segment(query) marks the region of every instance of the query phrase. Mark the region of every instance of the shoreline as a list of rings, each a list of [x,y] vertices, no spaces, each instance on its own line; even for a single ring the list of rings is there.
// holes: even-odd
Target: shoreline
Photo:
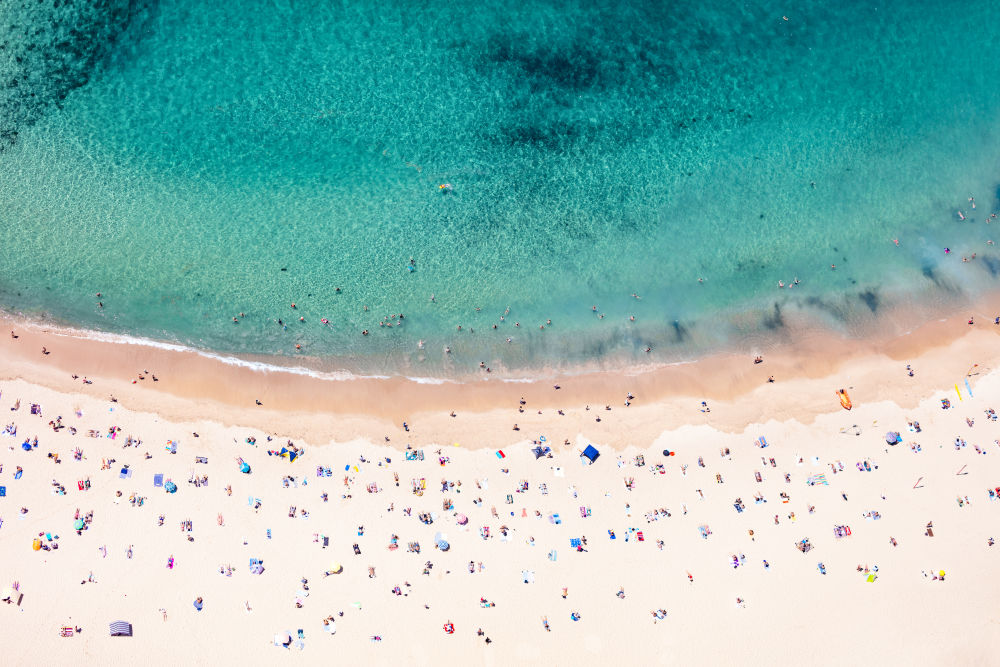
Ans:
[[[0,353],[7,362],[0,379],[23,379],[66,393],[80,393],[96,397],[115,396],[123,406],[181,420],[210,417],[226,425],[255,426],[318,442],[355,440],[423,443],[431,437],[475,447],[499,447],[536,437],[555,410],[563,410],[557,442],[572,438],[586,428],[610,446],[648,446],[665,430],[683,424],[709,424],[724,432],[737,432],[752,424],[793,417],[805,423],[838,407],[835,389],[869,384],[852,396],[856,404],[894,397],[904,408],[926,397],[926,393],[961,380],[973,363],[985,370],[1000,365],[1000,352],[995,350],[1000,328],[985,318],[995,305],[990,301],[986,310],[977,307],[977,323],[969,327],[963,314],[929,321],[908,331],[900,321],[879,335],[859,340],[816,329],[788,330],[767,350],[762,364],[752,364],[753,352],[724,351],[686,362],[525,378],[508,378],[498,373],[471,380],[390,376],[365,377],[315,374],[308,368],[280,369],[164,343],[71,330],[5,315],[1,325],[20,337],[0,336]],[[702,400],[731,407],[703,415],[696,408]],[[618,428],[627,409],[630,426],[625,434]],[[903,367],[913,363],[917,376],[908,378]],[[94,381],[88,385],[70,378],[74,374]],[[628,392],[636,396],[629,408],[623,406]],[[405,421],[412,425],[409,433],[400,426]],[[144,380],[137,379],[143,370],[150,371]]]
[[[12,647],[12,665],[80,655],[191,659],[190,646],[202,646],[252,665],[275,661],[269,651],[298,651],[310,664],[333,650],[364,660],[404,659],[416,664],[481,656],[484,662],[604,661],[623,654],[643,662],[717,664],[747,654],[761,636],[781,636],[781,655],[801,655],[830,639],[828,624],[807,621],[836,614],[850,619],[839,630],[859,638],[852,649],[816,653],[816,664],[913,660],[943,664],[986,661],[998,632],[987,609],[996,592],[981,576],[996,562],[990,490],[996,487],[997,423],[983,413],[1000,395],[1000,326],[953,317],[865,346],[815,335],[755,366],[748,355],[727,355],[641,373],[601,373],[565,379],[559,391],[545,381],[421,385],[404,379],[332,381],[232,366],[189,352],[70,338],[21,322],[15,339],[0,335],[0,406],[15,431],[0,470],[7,497],[0,523],[21,597],[1,607],[12,633],[38,632],[44,639]],[[270,455],[287,437],[305,452],[302,463]],[[108,638],[109,622],[134,623],[135,639]],[[603,454],[591,465],[581,467],[578,453],[592,442]],[[536,459],[528,447],[543,434],[553,457]],[[844,386],[855,406],[846,413],[833,392]],[[69,529],[79,515],[94,518],[80,535]],[[156,486],[155,474],[177,483],[176,494]],[[885,431],[899,430],[906,442],[888,447]],[[957,633],[971,629],[982,642],[955,642]],[[410,444],[427,459],[410,460],[399,451]],[[248,559],[263,559],[265,572],[246,571]],[[721,623],[732,643],[712,642]],[[257,390],[266,391],[264,408],[251,404]],[[621,405],[628,388],[637,396],[631,407]],[[37,437],[37,450],[16,444]],[[769,450],[750,446],[765,435]],[[796,550],[804,538],[815,552]]]

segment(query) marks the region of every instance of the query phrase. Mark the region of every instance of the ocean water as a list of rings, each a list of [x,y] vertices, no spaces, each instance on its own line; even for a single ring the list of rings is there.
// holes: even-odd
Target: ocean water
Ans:
[[[1000,60],[990,54],[1000,38],[1000,5],[992,2],[801,2],[780,11],[768,2],[454,2],[450,3],[145,0],[13,0],[0,5],[0,307],[88,329],[165,341],[230,354],[287,359],[288,363],[372,373],[442,376],[478,371],[478,361],[509,370],[679,359],[780,332],[790,314],[849,334],[866,330],[894,305],[965,302],[997,286],[1000,258],[987,242],[1000,224],[988,217],[1000,207]]]

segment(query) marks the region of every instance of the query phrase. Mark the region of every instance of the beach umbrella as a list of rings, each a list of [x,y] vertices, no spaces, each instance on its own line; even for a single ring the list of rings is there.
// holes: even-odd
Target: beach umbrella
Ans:
[[[251,467],[245,462],[241,462],[240,465],[240,471],[245,474],[249,474],[251,471]]]
[[[172,481],[168,481],[164,486],[166,492],[171,493],[175,493],[177,490],[177,486]]]
[[[74,529],[78,531],[83,530],[85,525],[85,523],[83,519],[77,519],[74,523]]]
[[[457,516],[457,521],[459,525],[465,525],[468,523],[468,519],[465,515],[461,514],[460,514],[458,515]]]
[[[338,562],[333,562],[332,566],[330,571],[335,574],[340,574],[343,570],[342,564]]]

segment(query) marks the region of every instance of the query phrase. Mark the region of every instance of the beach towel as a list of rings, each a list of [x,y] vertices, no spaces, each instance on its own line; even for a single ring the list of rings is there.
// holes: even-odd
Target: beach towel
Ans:
[[[154,488],[159,488],[163,486],[164,474],[154,474],[153,483]]]
[[[0,497],[5,497],[6,495],[6,487],[4,486],[0,486]]]

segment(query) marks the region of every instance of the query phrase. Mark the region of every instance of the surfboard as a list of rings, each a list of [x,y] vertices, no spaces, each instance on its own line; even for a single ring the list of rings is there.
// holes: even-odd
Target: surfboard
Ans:
[[[851,401],[846,391],[842,389],[837,391],[842,407],[847,410],[851,410],[853,406]]]

